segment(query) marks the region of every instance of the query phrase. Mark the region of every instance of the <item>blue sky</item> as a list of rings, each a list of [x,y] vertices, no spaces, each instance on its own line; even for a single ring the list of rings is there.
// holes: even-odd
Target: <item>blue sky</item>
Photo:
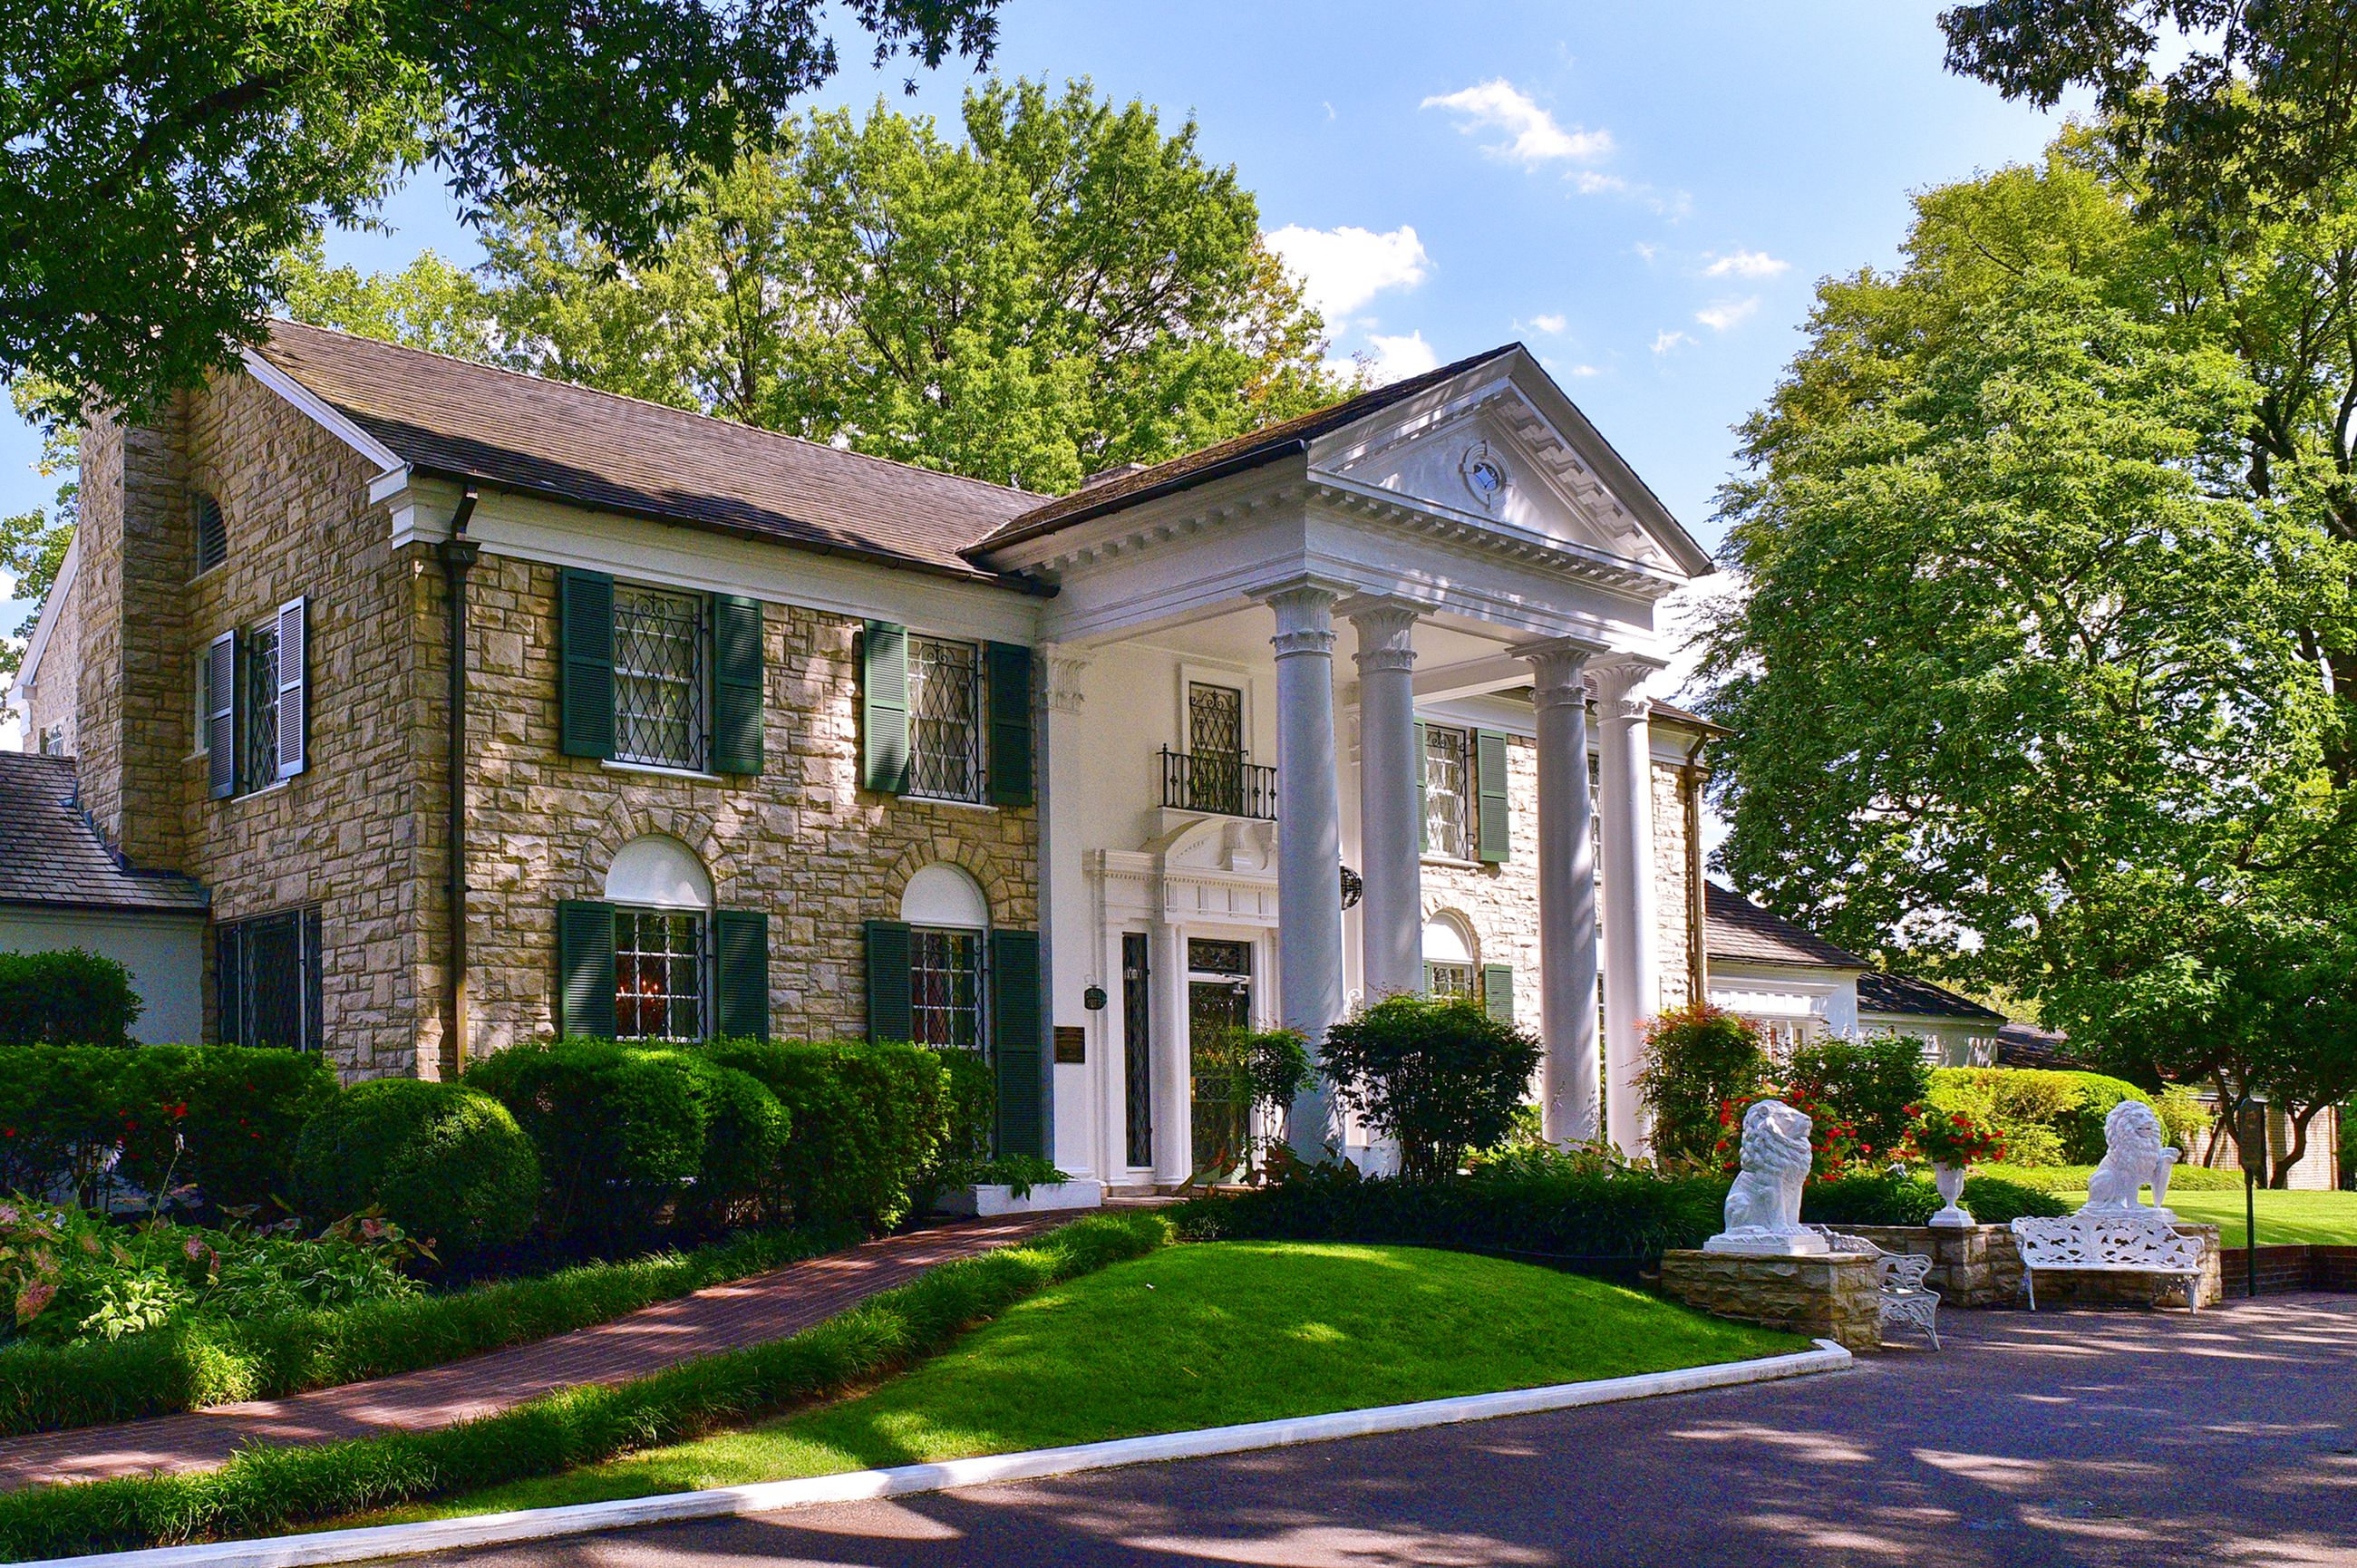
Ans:
[[[1006,75],[1092,78],[1101,93],[1157,104],[1169,125],[1194,115],[1204,151],[1258,193],[1264,225],[1327,310],[1338,358],[1365,352],[1401,373],[1518,338],[1524,340],[1687,526],[1715,548],[1712,494],[1730,470],[1731,427],[1761,402],[1797,346],[1816,278],[1894,262],[1912,191],[2034,156],[2059,124],[1943,71],[1935,5],[1886,0],[1541,5],[1193,0],[1006,0],[995,69]],[[463,262],[479,255],[440,188],[419,181],[389,207],[393,233],[331,236],[333,259],[391,269],[427,246]],[[853,64],[816,101],[864,107],[884,91],[899,108],[952,118],[967,71],[920,76],[913,100],[899,92],[906,68],[873,72],[855,35],[843,49]],[[33,474],[31,432],[0,419],[0,516],[46,502],[52,487]]]

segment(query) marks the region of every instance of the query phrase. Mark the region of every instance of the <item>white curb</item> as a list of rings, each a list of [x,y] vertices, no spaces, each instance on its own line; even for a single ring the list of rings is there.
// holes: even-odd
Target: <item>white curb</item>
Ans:
[[[1689,1369],[920,1465],[457,1519],[46,1560],[32,1568],[296,1568],[508,1543],[666,1521],[766,1513],[797,1508],[1058,1476],[1134,1464],[1199,1457],[1625,1401],[1700,1390],[1787,1379],[1849,1368],[1853,1356],[1832,1340],[1818,1339],[1816,1350]]]

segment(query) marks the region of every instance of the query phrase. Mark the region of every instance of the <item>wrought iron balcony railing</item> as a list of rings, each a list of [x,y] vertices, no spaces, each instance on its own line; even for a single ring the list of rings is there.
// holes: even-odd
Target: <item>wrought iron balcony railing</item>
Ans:
[[[1164,807],[1272,821],[1276,817],[1276,772],[1274,768],[1252,764],[1232,756],[1197,755],[1173,751],[1162,747],[1162,803]]]

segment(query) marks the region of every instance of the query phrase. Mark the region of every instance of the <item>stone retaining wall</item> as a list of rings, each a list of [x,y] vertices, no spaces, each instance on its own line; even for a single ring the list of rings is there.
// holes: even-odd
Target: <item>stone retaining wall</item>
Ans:
[[[2020,1256],[2010,1230],[1995,1224],[1956,1228],[1843,1225],[1835,1229],[1869,1240],[1885,1251],[1934,1258],[1926,1283],[1942,1293],[1943,1305],[1956,1308],[2027,1305]],[[2106,1273],[2040,1270],[2038,1290],[2041,1303],[2060,1305],[2146,1305],[2182,1304],[2183,1291],[2178,1281],[2161,1276]],[[2213,1305],[2224,1297],[2218,1227],[2179,1223],[2177,1233],[2201,1237],[2205,1241],[2204,1269],[2200,1299],[2202,1305]]]
[[[1760,1256],[1673,1249],[1663,1255],[1660,1280],[1663,1293],[1689,1306],[1720,1316],[1834,1340],[1855,1352],[1877,1349],[1880,1344],[1878,1296],[1871,1260],[1861,1255],[1831,1254],[1814,1257]]]

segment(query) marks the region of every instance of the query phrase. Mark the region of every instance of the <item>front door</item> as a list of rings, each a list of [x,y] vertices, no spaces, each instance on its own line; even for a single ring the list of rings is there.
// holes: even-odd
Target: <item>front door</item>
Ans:
[[[1218,1057],[1219,1043],[1230,1032],[1251,1026],[1250,944],[1246,941],[1194,940],[1189,942],[1189,1008],[1191,1068],[1192,1164],[1197,1176],[1209,1182],[1240,1172],[1245,1162],[1249,1107],[1235,1097],[1229,1071]]]

